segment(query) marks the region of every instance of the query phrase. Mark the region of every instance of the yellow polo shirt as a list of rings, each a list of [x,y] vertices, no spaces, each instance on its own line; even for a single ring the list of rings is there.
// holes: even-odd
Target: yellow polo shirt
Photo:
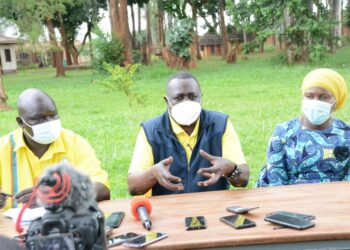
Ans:
[[[154,161],[152,148],[148,141],[145,132],[141,126],[137,139],[131,163],[129,169],[128,173],[130,174],[143,172],[154,165]],[[231,161],[238,165],[242,164],[246,164],[246,160],[242,151],[240,142],[238,137],[231,122],[228,119],[225,132],[222,138],[222,157]],[[188,163],[190,160],[193,148],[194,148],[197,141],[200,120],[198,119],[194,129],[191,135],[189,135],[173,120],[171,116],[170,117],[171,126],[174,133],[186,152]],[[145,195],[147,196],[151,196],[151,190]]]
[[[17,172],[18,192],[27,188],[33,187],[41,176],[45,168],[58,163],[63,160],[68,160],[74,167],[90,176],[91,180],[94,182],[100,182],[109,188],[108,179],[108,175],[106,171],[102,169],[93,149],[85,139],[71,131],[66,129],[62,129],[60,136],[50,145],[48,149],[40,159],[29,149],[24,140],[22,127],[12,132],[16,144],[14,149],[16,153],[17,167]],[[12,174],[12,164],[10,134],[0,138],[0,188],[6,193],[14,194],[14,180],[15,178]],[[12,205],[11,199],[7,199],[6,208],[10,208]]]

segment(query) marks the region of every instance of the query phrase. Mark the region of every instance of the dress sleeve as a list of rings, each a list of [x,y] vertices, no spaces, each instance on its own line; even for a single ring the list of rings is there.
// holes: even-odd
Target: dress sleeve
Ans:
[[[268,185],[270,186],[285,185],[289,184],[289,180],[287,170],[286,157],[285,146],[284,148],[285,141],[284,136],[285,138],[285,129],[281,126],[277,126],[274,131],[270,139],[267,151],[267,175]]]

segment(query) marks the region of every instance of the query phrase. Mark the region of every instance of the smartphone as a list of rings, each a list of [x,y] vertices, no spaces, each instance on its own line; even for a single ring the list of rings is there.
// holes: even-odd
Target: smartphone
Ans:
[[[122,221],[125,215],[125,213],[123,212],[112,212],[107,218],[105,224],[107,227],[114,228],[118,228]]]
[[[141,235],[136,233],[131,232],[127,232],[129,233],[126,233],[111,237],[112,238],[108,239],[108,248],[120,245],[125,242],[133,239]]]
[[[127,247],[136,248],[141,248],[148,245],[158,241],[167,237],[168,235],[164,233],[156,232],[149,232],[149,233],[137,237],[129,241],[123,243],[123,246]]]
[[[236,215],[232,215],[221,217],[220,218],[221,221],[237,229],[241,229],[245,228],[254,227],[256,226],[256,223],[248,219],[241,215],[237,214]]]
[[[192,217],[186,217],[185,220],[185,226],[186,230],[193,230],[206,229],[206,224],[204,216],[194,216]]]
[[[265,217],[264,220],[270,222],[274,224],[280,225],[291,228],[301,230],[309,228],[314,226],[315,224],[314,222],[310,221],[311,220],[297,218],[284,215],[283,214],[273,213],[274,214],[270,214]]]
[[[278,211],[271,214],[279,214],[284,215],[295,218],[302,219],[311,220],[315,219],[315,216],[306,214],[294,213],[295,212],[282,211]],[[269,216],[268,214],[267,216]]]
[[[241,214],[246,213],[252,210],[259,208],[259,207],[246,208],[238,206],[230,206],[232,207],[228,207],[225,209],[229,212],[235,213],[237,214]]]

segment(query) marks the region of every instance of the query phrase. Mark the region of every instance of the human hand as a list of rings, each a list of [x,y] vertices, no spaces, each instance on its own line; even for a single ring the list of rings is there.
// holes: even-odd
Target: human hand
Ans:
[[[153,174],[154,176],[157,180],[160,185],[172,191],[180,191],[184,190],[184,186],[181,182],[181,178],[171,175],[170,171],[169,170],[170,166],[173,161],[173,157],[169,157],[159,162],[159,163],[153,166]],[[173,183],[178,183],[176,184]]]
[[[23,190],[15,196],[15,198],[18,204],[19,203],[27,204],[30,205],[28,203],[33,192],[33,188],[28,188]],[[34,208],[38,207],[38,205],[35,198],[33,198],[29,208]]]
[[[227,175],[233,171],[235,167],[235,164],[228,160],[221,157],[213,156],[209,154],[203,150],[200,150],[200,152],[201,156],[209,161],[212,165],[211,167],[207,168],[200,168],[197,173],[207,178],[209,178],[205,181],[201,181],[196,184],[199,186],[209,186],[214,184],[217,183],[220,178]]]

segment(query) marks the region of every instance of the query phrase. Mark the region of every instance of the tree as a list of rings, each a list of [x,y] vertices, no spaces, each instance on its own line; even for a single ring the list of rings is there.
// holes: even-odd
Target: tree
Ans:
[[[0,16],[13,21],[17,26],[22,34],[29,36],[33,40],[37,40],[39,36],[43,33],[43,24],[47,26],[49,33],[49,37],[51,46],[51,50],[56,67],[56,77],[65,76],[62,57],[62,53],[58,45],[56,36],[54,30],[53,20],[56,15],[65,13],[65,4],[72,4],[72,0],[0,0]]]
[[[131,64],[132,62],[132,57],[131,48],[129,40],[129,36],[128,17],[127,4],[128,6],[127,0],[109,0],[110,5],[110,9],[111,25],[112,33],[115,36],[122,42],[124,50],[124,56],[125,60],[124,64]]]

